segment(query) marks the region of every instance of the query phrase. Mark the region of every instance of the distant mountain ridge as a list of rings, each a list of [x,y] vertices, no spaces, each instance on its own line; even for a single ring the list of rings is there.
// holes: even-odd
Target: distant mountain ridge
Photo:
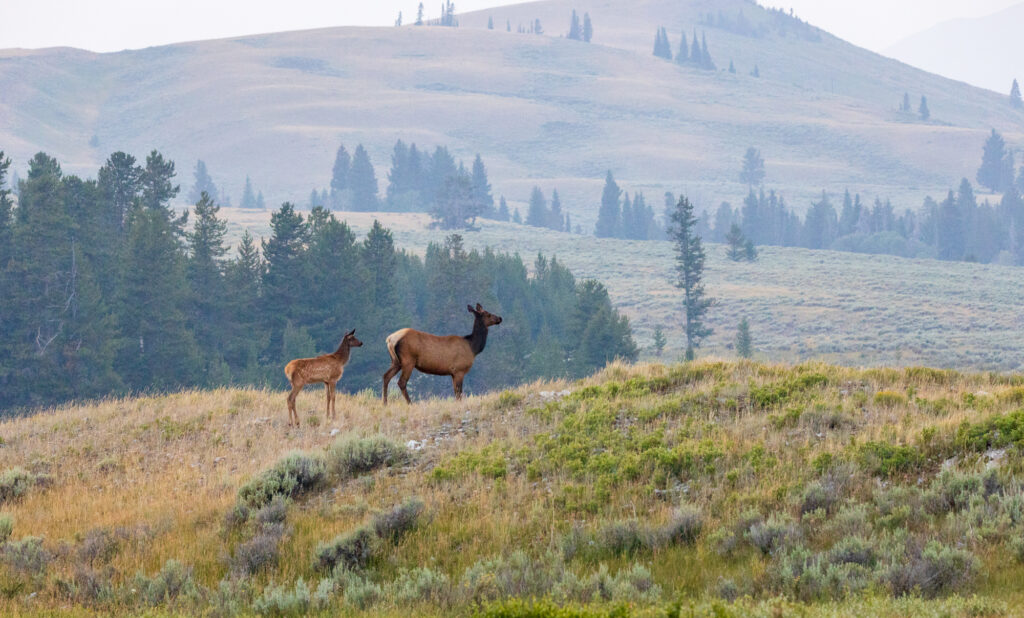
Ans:
[[[1008,93],[1013,79],[1024,80],[1024,57],[1020,52],[1020,44],[1024,30],[1024,2],[985,17],[950,20],[909,37],[884,50],[887,55],[931,72],[1002,93]]]
[[[115,149],[141,156],[155,147],[176,162],[185,194],[196,159],[204,159],[215,181],[237,202],[248,174],[271,206],[285,200],[302,202],[312,188],[326,188],[337,145],[366,144],[383,192],[392,144],[399,138],[429,148],[443,144],[467,162],[478,152],[485,160],[495,192],[524,203],[533,185],[558,189],[574,220],[590,230],[604,174],[610,168],[627,191],[644,190],[656,203],[663,191],[686,192],[703,207],[713,208],[724,199],[737,204],[748,190],[737,178],[746,147],[760,147],[767,162],[767,186],[779,189],[799,211],[823,189],[892,198],[898,209],[918,206],[924,194],[940,195],[962,177],[973,178],[986,133],[995,126],[1013,147],[1024,143],[1024,114],[1010,108],[1003,96],[932,75],[856,47],[783,14],[768,11],[747,0],[640,0],[636,2],[548,0],[459,15],[460,27],[336,28],[187,43],[105,55],[66,49],[0,50],[0,144],[23,175],[27,158],[41,149],[61,159],[67,171],[91,175]],[[652,57],[651,48],[658,27],[666,27],[675,54],[681,34],[705,36],[718,71],[706,71]],[[572,9],[592,17],[595,34],[591,44],[564,39]],[[927,96],[933,119],[927,123],[896,111],[904,93]],[[517,26],[541,20],[545,35],[516,34]]]

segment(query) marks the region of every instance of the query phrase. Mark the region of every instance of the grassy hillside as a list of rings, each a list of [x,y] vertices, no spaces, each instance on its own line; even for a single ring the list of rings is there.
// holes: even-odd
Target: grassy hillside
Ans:
[[[750,323],[757,358],[796,361],[812,359],[851,365],[896,366],[923,365],[984,370],[1020,370],[1019,345],[1024,314],[1018,294],[1024,283],[1023,268],[762,246],[759,260],[754,264],[728,262],[723,245],[708,246],[707,290],[719,303],[709,311],[709,321],[715,332],[706,342],[704,353],[731,356],[738,323],[745,316]],[[537,252],[556,256],[580,278],[597,278],[608,287],[616,307],[630,317],[643,358],[653,359],[653,330],[660,324],[668,336],[665,358],[677,359],[686,345],[680,327],[683,318],[681,292],[673,286],[673,253],[669,242],[642,242],[569,235],[536,228],[483,220],[482,231],[464,234],[466,247],[519,252],[529,265]],[[445,232],[427,229],[427,215],[376,213],[339,213],[359,235],[366,234],[376,217],[393,230],[397,246],[423,252],[429,242],[442,242]],[[226,209],[233,236],[247,228],[257,235],[269,235],[269,213]]]
[[[986,132],[999,127],[1012,146],[1024,142],[1024,114],[1009,108],[1005,96],[937,77],[871,53],[743,1],[662,0],[573,2],[553,0],[461,16],[462,28],[338,28],[182,44],[113,54],[94,54],[70,49],[0,51],[0,144],[24,174],[24,162],[39,149],[56,156],[73,172],[92,174],[110,152],[120,149],[141,155],[156,147],[176,161],[187,189],[196,158],[204,158],[216,182],[238,201],[247,173],[272,204],[327,186],[338,143],[366,143],[383,184],[391,148],[398,137],[425,146],[446,145],[467,161],[478,151],[488,163],[496,192],[525,200],[533,184],[559,189],[576,222],[592,226],[604,172],[611,167],[627,189],[643,189],[655,200],[666,190],[685,191],[700,204],[713,207],[722,199],[737,202],[746,193],[737,178],[743,152],[751,145],[761,148],[767,160],[768,184],[782,189],[799,210],[823,188],[892,197],[897,205],[917,205],[925,194],[939,194],[976,170]],[[719,72],[703,71],[655,59],[649,51],[657,25],[668,28],[675,46],[681,31],[705,30]],[[756,37],[700,24],[702,12],[720,10],[726,16],[742,15],[759,29]],[[563,39],[571,8],[591,13],[597,34],[590,45]],[[928,97],[934,120],[925,124],[895,112],[904,92]],[[540,36],[486,30],[484,23],[492,14],[499,26],[541,18],[547,34]],[[731,58],[738,68],[736,75],[724,71]],[[748,75],[757,63],[761,79]]]
[[[614,366],[584,382],[540,384],[464,401],[430,400],[383,408],[371,394],[339,398],[340,421],[324,420],[319,391],[300,398],[301,429],[287,430],[283,391],[219,390],[68,406],[0,424],[0,536],[0,610],[7,615],[139,611],[224,614],[246,611],[285,616],[312,608],[334,613],[465,614],[482,607],[493,615],[524,615],[506,600],[533,597],[653,615],[675,599],[705,615],[1005,615],[1024,604],[1019,582],[1024,575],[1023,387],[1019,378],[918,369],[851,370],[824,365],[788,366],[702,362],[688,365]]]

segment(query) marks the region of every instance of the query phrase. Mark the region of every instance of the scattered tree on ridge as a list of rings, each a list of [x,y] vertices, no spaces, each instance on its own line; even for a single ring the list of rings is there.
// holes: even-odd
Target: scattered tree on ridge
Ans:
[[[677,278],[674,285],[684,291],[685,332],[687,343],[685,358],[692,361],[695,357],[695,350],[704,338],[713,332],[703,323],[704,317],[714,300],[706,296],[702,281],[705,255],[701,240],[695,233],[696,219],[693,206],[686,197],[682,195],[673,214],[669,235],[675,245]]]
[[[735,345],[738,357],[748,359],[753,356],[752,341],[749,326],[747,319],[743,317],[738,327]]]
[[[746,151],[740,176],[740,181],[748,185],[748,187],[758,186],[763,183],[765,176],[764,160],[759,149],[751,147]]]

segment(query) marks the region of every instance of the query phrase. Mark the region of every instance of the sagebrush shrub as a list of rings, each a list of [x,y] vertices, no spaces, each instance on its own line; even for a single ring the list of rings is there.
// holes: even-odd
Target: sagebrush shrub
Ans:
[[[18,467],[14,467],[6,470],[0,476],[0,503],[16,500],[25,495],[37,482],[37,476],[22,468]]]
[[[343,566],[349,569],[358,569],[367,565],[376,551],[378,541],[376,536],[370,528],[365,525],[337,537],[329,543],[319,543],[315,553],[315,562],[318,569],[329,571],[338,566]]]
[[[402,465],[409,460],[409,450],[381,435],[362,438],[351,434],[339,437],[329,448],[327,456],[332,473],[343,479],[354,477],[384,466]]]
[[[0,557],[5,564],[18,571],[31,575],[40,575],[44,573],[53,559],[53,554],[44,547],[42,538],[29,536],[16,541],[7,542],[0,551]]]
[[[13,518],[7,514],[0,514],[0,544],[5,543],[10,537],[13,532],[13,524],[14,526]]]
[[[158,573],[151,578],[147,577],[141,573],[136,575],[134,585],[140,600],[151,606],[156,606],[164,604],[175,604],[179,602],[193,602],[201,596],[201,590],[194,580],[192,568],[172,559],[167,561]]]
[[[372,520],[371,525],[375,533],[379,538],[393,542],[397,542],[406,534],[416,527],[425,507],[423,501],[415,497],[409,499],[387,511],[376,514]]]
[[[940,595],[964,590],[976,577],[980,568],[980,561],[969,551],[946,546],[936,541],[931,541],[921,552],[910,548],[903,559],[892,562],[881,578],[896,596],[919,593],[928,598],[933,598]]]
[[[764,554],[767,555],[784,548],[790,542],[798,540],[800,536],[799,530],[789,517],[781,515],[774,514],[765,522],[754,523],[745,533],[745,537],[750,543]]]
[[[452,600],[452,585],[446,574],[424,567],[414,569],[403,571],[393,585],[395,599],[401,603],[410,603],[427,602],[446,607]]]
[[[261,596],[255,599],[253,603],[253,610],[261,615],[275,617],[302,616],[309,612],[311,605],[311,598],[308,586],[300,576],[292,587],[268,585]]]
[[[696,508],[689,506],[683,506],[673,512],[672,516],[666,524],[659,529],[659,536],[663,537],[666,543],[671,544],[681,543],[690,545],[694,543],[703,529],[703,514]]]
[[[325,464],[321,457],[293,451],[274,465],[241,487],[239,491],[239,502],[248,507],[258,509],[270,504],[275,498],[292,498],[316,488],[325,477]]]
[[[279,524],[264,524],[260,529],[251,539],[236,546],[230,561],[230,566],[233,573],[244,575],[251,575],[276,565],[279,554],[279,546],[283,533],[283,527]]]

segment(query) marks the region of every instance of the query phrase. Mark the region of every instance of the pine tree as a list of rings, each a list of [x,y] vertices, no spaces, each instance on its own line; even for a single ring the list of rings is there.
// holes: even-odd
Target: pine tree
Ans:
[[[604,238],[614,237],[620,227],[620,197],[622,192],[616,183],[610,170],[607,173],[597,220],[595,228],[595,236]]]
[[[224,257],[227,251],[224,241],[228,223],[218,217],[219,208],[208,193],[203,192],[194,207],[194,220],[192,232],[186,234],[189,252],[186,268],[187,279],[191,289],[190,297],[185,304],[188,323],[198,342],[201,342],[207,357],[205,366],[209,367],[223,361],[227,346],[224,336],[229,321],[226,311],[224,288]]]
[[[546,200],[541,189],[535,185],[531,193],[526,221],[526,224],[537,227],[548,227],[550,220],[550,216]]]
[[[464,170],[459,170],[453,175],[448,176],[438,194],[431,215],[438,227],[445,230],[460,229],[473,229],[477,217],[481,214],[480,207],[473,195],[472,180]]]
[[[820,201],[813,203],[805,218],[803,237],[803,246],[807,248],[816,249],[828,248],[838,235],[838,217],[826,193],[823,191]]]
[[[730,60],[729,67],[729,73],[733,74],[737,73],[733,62],[731,58]]]
[[[403,19],[401,10],[400,12],[399,10],[398,16],[395,22],[395,26],[397,27],[401,27]]]
[[[753,356],[752,341],[749,326],[747,319],[744,317],[741,321],[738,327],[735,345],[738,357],[748,359]]]
[[[511,27],[510,20],[507,19],[506,26],[506,30],[507,32],[511,32]]]
[[[338,221],[334,215],[323,207],[312,210],[308,218],[309,236],[306,260],[309,273],[307,291],[302,299],[296,299],[302,315],[295,320],[297,324],[305,326],[320,350],[336,346],[343,332],[347,332],[364,312],[365,278],[361,271],[361,263],[355,235],[346,223]]]
[[[494,26],[493,17],[489,16],[488,19],[488,23],[487,28],[490,30],[494,30]]]
[[[976,179],[982,185],[995,192],[1002,192],[1012,181],[1012,163],[1008,177],[1006,168],[1007,154],[1004,138],[993,129],[983,148],[983,155],[981,164],[977,172]]]
[[[756,64],[753,70],[752,69],[751,75],[756,78],[760,77],[759,67]]]
[[[281,360],[282,340],[285,323],[301,310],[297,303],[307,291],[308,271],[306,257],[309,228],[301,215],[296,212],[293,204],[286,202],[271,217],[271,237],[262,241],[262,252],[266,265],[262,283],[263,313],[262,320],[269,337],[266,355],[270,361]]]
[[[365,149],[359,144],[354,153],[349,174],[349,188],[352,194],[351,210],[360,211],[372,211],[379,210],[378,185],[373,166]]]
[[[238,246],[236,258],[228,262],[225,267],[225,290],[224,311],[230,317],[226,324],[224,357],[236,378],[236,382],[252,384],[260,380],[259,369],[259,353],[267,344],[259,327],[259,313],[258,308],[261,282],[264,266],[255,242],[251,234],[246,229]]]
[[[1024,107],[1024,100],[1022,100],[1021,91],[1017,80],[1014,78],[1012,85],[1010,95],[1010,101],[1011,105],[1015,110]]]
[[[758,252],[752,239],[746,239],[744,245],[744,259],[749,262],[753,262],[757,260],[758,256]]]
[[[655,354],[657,357],[661,357],[667,341],[665,334],[661,326],[660,325],[655,328],[653,339]]]
[[[705,34],[702,32],[702,37],[701,56],[700,61],[701,67],[707,70],[716,70],[716,66],[709,52]]]
[[[522,224],[522,218],[521,216],[518,208],[515,208],[514,211],[512,219],[514,223],[518,224]]]
[[[124,228],[130,209],[138,198],[141,191],[142,168],[136,165],[135,158],[123,152],[115,152],[107,160],[103,167],[98,171],[98,181],[105,200],[112,205],[115,217],[122,231]]]
[[[713,303],[711,298],[706,297],[702,281],[704,266],[705,254],[700,238],[693,233],[697,222],[692,205],[686,197],[681,197],[672,216],[672,223],[669,234],[675,245],[677,278],[674,285],[684,291],[685,330],[687,342],[686,360],[695,359],[695,348],[699,347],[702,340],[712,332],[703,322],[704,316]]]
[[[11,164],[11,158],[5,158],[4,152],[0,150],[0,278],[12,254],[11,242],[13,234],[13,201],[11,197],[12,191],[6,187],[7,174]],[[0,296],[4,295],[4,290],[0,287]]]
[[[567,38],[578,41],[582,39],[582,30],[579,18],[575,10],[573,8],[571,19],[569,32]]]
[[[173,217],[173,211],[169,208],[170,201],[180,192],[180,186],[172,184],[175,173],[175,166],[173,161],[165,160],[158,151],[154,150],[147,156],[146,165],[140,175],[141,197],[141,205],[147,208],[159,210],[165,210],[168,217]],[[184,217],[178,225],[179,229],[185,222]]]
[[[702,53],[696,30],[694,30],[693,34],[691,50],[689,56],[690,62],[700,67],[702,63]]]
[[[557,190],[553,190],[552,194],[551,203],[548,215],[548,220],[547,227],[557,231],[562,231],[564,226],[564,219],[559,196]]]
[[[543,30],[540,19],[538,18],[534,20],[533,29],[533,33],[539,35],[543,34]]]
[[[926,97],[922,95],[918,112],[919,116],[922,120],[927,121],[930,119],[931,113],[928,106]]]
[[[247,175],[240,206],[244,209],[256,209],[256,199],[250,178]]]
[[[266,208],[265,200],[262,191],[258,191],[256,199],[256,208],[259,210],[265,210]]]
[[[622,238],[635,238],[635,233],[633,227],[634,220],[632,204],[628,192],[623,195],[619,221],[619,226],[615,233],[615,237]]]
[[[198,202],[201,198],[202,193],[207,193],[213,202],[218,202],[218,194],[217,189],[212,179],[208,173],[205,162],[201,160],[197,160],[194,172],[194,183],[188,197],[189,201],[193,203]]]
[[[912,109],[909,94],[908,92],[905,92],[902,103],[901,104],[900,111],[906,113],[911,113]]]
[[[591,20],[588,13],[585,12],[583,20],[583,41],[587,43],[591,42],[593,34],[593,29]]]
[[[683,64],[689,60],[689,51],[687,39],[684,31],[681,35],[681,40],[676,55],[676,62],[679,64]]]
[[[744,247],[746,240],[742,233],[740,226],[734,222],[725,238],[728,247],[727,252],[728,259],[738,262],[745,260],[745,254]]]
[[[501,195],[499,202],[499,207],[497,215],[497,219],[500,221],[504,221],[506,222],[510,220],[510,214],[506,199]]]
[[[761,185],[765,177],[765,172],[764,161],[760,152],[757,148],[750,147],[746,151],[740,176],[740,182],[746,184],[750,187]]]
[[[417,17],[414,25],[419,26],[424,25],[423,16],[424,18],[424,7],[421,1],[418,6],[417,13]]]
[[[495,214],[493,197],[491,191],[491,186],[488,180],[486,169],[482,160],[479,154],[476,154],[472,168],[472,179],[471,177],[473,199],[479,212],[482,217],[492,218]]]
[[[352,163],[351,158],[342,144],[338,149],[332,171],[332,178],[330,184],[330,188],[331,208],[337,210],[346,210],[349,204],[349,195],[346,191],[350,188],[349,179],[350,171]]]
[[[946,199],[940,205],[937,213],[938,217],[936,224],[936,246],[939,259],[948,260],[961,260],[965,253],[965,235],[963,215],[957,205],[957,200],[951,190]]]

